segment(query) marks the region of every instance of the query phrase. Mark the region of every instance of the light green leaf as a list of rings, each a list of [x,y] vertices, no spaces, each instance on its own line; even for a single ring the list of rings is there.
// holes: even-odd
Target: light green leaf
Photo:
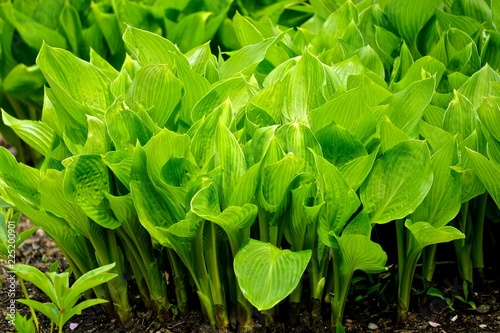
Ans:
[[[2,117],[3,123],[13,129],[17,135],[32,147],[45,156],[49,154],[51,150],[54,137],[54,132],[46,123],[38,121],[28,120],[19,120],[11,116],[2,109]]]
[[[109,107],[105,114],[105,119],[108,126],[108,132],[110,137],[113,141],[117,150],[125,150],[135,145],[138,140],[141,144],[145,144],[152,137],[152,133],[146,125],[129,107],[123,100],[117,99],[113,105]]]
[[[360,194],[363,205],[369,216],[372,223],[386,223],[396,219],[403,218],[414,211],[424,199],[431,187],[433,178],[431,167],[429,149],[424,141],[408,140],[400,143],[389,150],[380,158],[376,161],[370,174],[361,187]]]
[[[253,70],[264,58],[268,49],[277,43],[282,37],[282,36],[274,38],[268,38],[256,44],[246,46],[233,53],[228,60],[227,60],[219,66],[219,71],[221,79],[224,79],[232,77],[239,73],[243,72],[245,74],[251,74]]]
[[[104,227],[112,229],[116,228],[121,224],[116,219],[104,194],[111,192],[109,174],[106,166],[99,155],[80,155],[71,157],[64,161],[66,168],[64,179],[64,196],[71,202],[78,204],[90,218]]]
[[[44,44],[41,48],[37,59],[37,63],[51,87],[57,91],[61,90],[77,102],[94,110],[98,113],[93,115],[101,119],[104,112],[107,108],[112,103],[113,99],[110,89],[110,80],[97,68],[89,63],[79,59],[68,51],[60,49],[53,48]],[[68,77],[67,73],[78,73],[78,75]]]
[[[311,256],[311,251],[307,250],[298,252],[292,252],[288,250],[282,250],[268,243],[265,243],[251,239],[247,244],[242,247],[235,257],[234,262],[234,268],[238,284],[242,291],[244,296],[260,311],[272,308],[290,294],[298,284],[306,268]]]
[[[416,222],[414,223],[409,220],[406,220],[405,225],[410,231],[413,237],[416,241],[419,247],[422,249],[426,246],[434,244],[443,243],[449,242],[457,239],[461,239],[465,238],[465,235],[455,228],[450,226],[446,226],[436,227],[429,223],[425,222]]]
[[[324,73],[322,65],[318,58],[306,51],[294,67],[289,70],[283,78],[283,82],[287,88],[283,112],[282,116],[287,122],[304,121],[309,110],[315,109],[326,101],[322,93],[322,89],[324,82]]]
[[[349,91],[313,110],[309,114],[309,119],[312,131],[317,134],[320,129],[334,122],[348,131],[360,141],[363,142],[375,132],[376,128],[376,121],[374,116],[364,101],[360,94],[360,88],[356,88]],[[362,122],[358,121],[363,118]]]
[[[335,166],[331,164],[325,159],[315,154],[316,165],[318,172],[317,186],[322,195],[325,202],[324,215],[320,220],[318,232],[321,239],[325,244],[329,245],[328,234],[332,232],[338,235],[344,227],[347,221],[360,205],[360,202],[355,192],[351,189]]]
[[[385,266],[387,259],[387,255],[380,245],[370,240],[370,238],[364,235],[356,234],[346,234],[338,238],[341,256],[341,271],[348,276],[352,276],[352,272],[359,270],[370,274],[379,273],[385,270]]]
[[[453,135],[457,135],[457,139],[459,143],[461,142],[471,135],[475,128],[476,124],[476,118],[473,106],[469,100],[459,92],[455,91],[453,100],[450,103],[445,113],[443,121],[443,129],[447,131]],[[429,221],[424,219],[421,221]]]
[[[482,155],[469,149],[465,149],[466,153],[473,163],[474,169],[477,175],[486,188],[488,192],[495,202],[499,208],[500,206],[500,184],[499,180],[500,172],[500,166],[497,164],[489,160]]]
[[[136,72],[135,77],[125,99],[126,103],[134,110],[137,102],[147,109],[151,117],[159,127],[163,127],[174,111],[182,96],[182,82],[176,78],[167,65],[152,65],[143,67]]]
[[[368,155],[365,155],[352,160],[338,168],[343,177],[349,186],[356,192],[366,178],[370,172],[377,156],[378,152],[378,148]]]
[[[410,138],[418,138],[418,126],[425,109],[430,102],[434,92],[435,81],[433,77],[412,83],[404,90],[394,95],[389,100],[390,106],[387,115],[393,124],[403,131]]]
[[[431,157],[431,162],[434,180],[431,189],[419,207],[414,212],[410,218],[415,221],[426,221],[432,224],[436,228],[446,225],[450,221],[458,214],[461,206],[461,191],[460,174],[450,168],[458,162],[458,148],[455,140],[451,140]]]
[[[316,137],[322,149],[324,158],[338,167],[356,158],[367,155],[367,151],[361,142],[344,128],[333,123],[321,129],[316,133]]]
[[[8,2],[2,2],[1,9],[3,13],[2,17],[5,19],[15,27],[24,42],[32,48],[39,51],[44,41],[48,44],[54,47],[67,48],[67,43],[63,36],[56,31],[36,21],[15,8],[10,1]]]

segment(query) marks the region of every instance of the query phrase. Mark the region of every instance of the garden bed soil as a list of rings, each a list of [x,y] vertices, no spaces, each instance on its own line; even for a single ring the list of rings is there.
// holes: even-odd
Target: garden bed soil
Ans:
[[[498,280],[486,280],[485,284],[473,292],[471,297],[479,309],[475,310],[453,298],[450,290],[460,289],[457,276],[444,276],[443,271],[450,273],[449,267],[444,267],[437,270],[436,287],[443,291],[444,296],[451,295],[453,310],[442,300],[433,297],[425,306],[413,306],[406,324],[396,325],[394,320],[395,304],[379,302],[373,297],[367,297],[360,301],[355,301],[355,295],[349,296],[344,323],[347,332],[371,332],[375,333],[386,332],[446,332],[487,333],[500,332],[500,290]],[[212,330],[201,313],[196,311],[185,315],[177,316],[167,323],[162,323],[157,320],[152,312],[142,306],[138,292],[131,286],[130,293],[131,301],[136,317],[124,328],[117,319],[109,318],[99,306],[88,309],[68,322],[63,332],[86,333],[185,333],[189,332],[206,333],[218,332]],[[51,264],[55,261],[59,262],[61,271],[69,266],[55,244],[41,229],[40,229],[16,251],[16,262],[32,265],[43,271],[48,271]],[[312,320],[307,307],[303,306],[295,324],[277,323],[266,329],[269,333],[330,332],[328,310],[325,308],[323,320]],[[1,271],[2,276],[1,301],[0,308],[5,312],[8,288],[6,281],[7,273],[3,265]],[[27,283],[28,291],[32,299],[43,301],[48,298],[36,288]],[[50,322],[41,315],[38,315],[43,332],[49,332]],[[5,319],[0,322],[0,332],[13,332],[13,329]],[[19,228],[24,229],[30,226],[29,221],[21,220]],[[19,303],[16,308],[25,315],[28,309]],[[22,294],[18,285],[17,295],[22,298]],[[495,276],[489,271],[487,277]],[[282,309],[281,317],[284,317]]]

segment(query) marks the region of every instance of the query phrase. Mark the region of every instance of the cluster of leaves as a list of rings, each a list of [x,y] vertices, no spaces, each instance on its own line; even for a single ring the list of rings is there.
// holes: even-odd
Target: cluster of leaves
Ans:
[[[81,58],[88,60],[90,49],[105,59],[116,68],[121,68],[125,54],[125,48],[121,37],[128,25],[150,31],[165,37],[177,44],[183,52],[214,39],[229,14],[233,13],[237,7],[229,0],[210,1],[188,0],[177,1],[89,0],[2,0],[0,4],[0,33],[1,37],[0,66],[0,83],[1,87],[0,106],[16,118],[36,120],[40,118],[43,99],[43,87],[46,81],[39,68],[34,62],[44,40],[48,45],[66,49]],[[18,149],[20,158],[29,163],[37,162],[40,156],[26,148],[11,130],[0,123],[0,132]]]
[[[431,283],[435,262],[435,245],[454,240],[463,278],[472,283],[472,267],[482,268],[482,233],[489,196],[500,205],[500,123],[498,36],[499,2],[456,0],[393,1],[315,1],[302,5],[305,13],[314,14],[296,29],[289,29],[268,19],[258,20],[235,13],[230,26],[240,48],[215,57],[206,43],[186,51],[161,36],[129,26],[122,35],[127,54],[119,71],[92,50],[87,62],[62,49],[43,44],[36,62],[46,81],[42,121],[18,120],[3,111],[3,121],[45,158],[38,169],[18,163],[6,149],[0,149],[0,193],[52,237],[64,253],[78,277],[96,266],[116,262],[116,278],[94,292],[102,299],[110,295],[116,313],[125,322],[132,314],[127,298],[125,274],[132,273],[146,302],[164,316],[170,313],[163,271],[167,269],[175,284],[177,309],[187,312],[190,293],[195,290],[204,313],[214,327],[229,330],[228,311],[236,311],[240,330],[252,330],[254,309],[265,312],[272,321],[274,307],[287,297],[292,305],[302,301],[302,276],[307,270],[313,316],[319,316],[325,294],[332,305],[332,325],[340,325],[354,271],[383,272],[388,258],[381,246],[370,238],[376,224],[396,223],[398,250],[398,318],[404,321],[408,313],[411,285],[418,260],[422,255],[424,277]]]

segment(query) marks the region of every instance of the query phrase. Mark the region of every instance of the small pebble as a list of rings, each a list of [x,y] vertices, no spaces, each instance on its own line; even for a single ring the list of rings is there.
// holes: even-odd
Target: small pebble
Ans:
[[[484,329],[488,326],[485,324],[480,324],[479,327],[482,329]]]
[[[373,323],[369,323],[368,325],[368,329],[373,330],[377,330],[378,328],[378,326],[377,325]]]

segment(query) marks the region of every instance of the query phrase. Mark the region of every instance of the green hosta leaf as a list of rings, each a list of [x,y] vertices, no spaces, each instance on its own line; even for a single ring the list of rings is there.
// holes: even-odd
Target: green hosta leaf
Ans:
[[[419,221],[427,221],[437,228],[445,225],[457,215],[460,209],[461,203],[461,190],[460,175],[449,167],[458,163],[458,148],[456,142],[453,140],[448,142],[445,146],[434,154],[431,158],[432,169],[434,177],[432,187],[420,206],[414,212],[411,216],[412,220]]]
[[[133,153],[123,150],[119,150],[117,151],[110,151],[102,157],[103,161],[107,166],[122,183],[129,189],[130,175],[133,158]]]
[[[398,144],[386,152],[381,158],[376,161],[370,174],[360,190],[361,200],[370,217],[371,223],[383,223],[402,218],[413,212],[424,199],[431,187],[433,178],[429,151],[424,141],[407,140]]]
[[[66,38],[69,43],[70,49],[74,54],[81,57],[88,55],[84,54],[79,53],[83,48],[82,26],[78,12],[73,6],[66,2],[60,14],[59,21],[62,28],[62,31]]]
[[[370,172],[377,156],[378,148],[371,153],[372,154],[361,156],[352,160],[338,168],[340,172],[349,186],[356,192]]]
[[[235,257],[234,262],[234,268],[238,284],[242,291],[244,296],[260,311],[272,308],[291,293],[298,284],[306,268],[311,256],[311,251],[307,250],[298,252],[292,252],[288,250],[282,250],[268,243],[265,243],[251,239],[247,244],[242,247]]]
[[[188,135],[176,133],[166,129],[162,129],[161,132],[151,138],[144,147],[147,158],[147,171],[150,177],[153,181],[158,182],[162,179],[162,171],[170,160],[179,160],[188,156],[190,140]],[[158,151],[162,151],[162,154],[158,154]]]
[[[145,107],[152,118],[158,126],[163,127],[175,109],[181,98],[182,82],[176,78],[167,65],[154,65],[141,68],[137,72],[125,100],[130,107],[134,109],[135,103],[138,103]]]
[[[283,78],[283,82],[287,88],[286,92],[284,110],[282,116],[287,122],[300,121],[304,121],[309,110],[315,109],[326,101],[322,93],[322,89],[324,82],[324,72],[321,63],[317,58],[306,51],[294,67],[288,71]]]
[[[45,82],[43,75],[38,66],[34,65],[29,67],[23,64],[17,64],[3,79],[3,90],[8,94],[20,97],[24,99],[34,98],[34,95],[44,86]]]
[[[349,91],[313,110],[309,114],[309,119],[312,131],[317,134],[320,129],[334,122],[348,131],[360,141],[363,142],[375,132],[376,126],[376,121],[374,116],[361,97],[359,87]],[[363,118],[362,122],[358,121]]]
[[[37,121],[27,120],[19,120],[11,116],[2,109],[2,117],[3,123],[13,129],[17,135],[32,147],[45,156],[49,154],[51,150],[54,137],[54,132],[46,123]]]
[[[69,158],[65,161],[66,169],[64,180],[64,193],[66,198],[71,202],[78,204],[90,218],[104,227],[112,229],[116,228],[121,224],[115,218],[108,201],[105,196],[106,193],[110,193],[110,182],[108,170],[106,166],[99,155],[80,155]]]
[[[88,115],[87,118],[88,126],[88,130],[87,139],[83,148],[81,152],[83,154],[104,154],[108,152],[111,148],[111,141],[108,135],[106,124],[101,120],[93,116]]]
[[[277,162],[268,165],[263,168],[260,179],[261,189],[258,199],[265,209],[271,212],[275,212],[282,201],[284,201],[290,184],[295,177],[303,171],[304,167],[304,160],[301,159],[292,154],[287,154],[285,157]]]
[[[335,63],[332,67],[339,77],[341,82],[342,82],[343,86],[347,86],[348,79],[352,75],[358,75],[362,74],[366,72],[366,70],[364,66],[356,54],[348,59],[340,62]]]
[[[357,50],[355,53],[363,64],[365,68],[373,72],[381,78],[384,79],[385,77],[385,73],[383,64],[380,58],[370,45],[367,45]]]
[[[477,113],[484,127],[486,127],[488,133],[496,140],[500,140],[500,128],[497,126],[500,126],[500,98],[494,97],[484,97],[483,101],[477,110]]]
[[[68,51],[60,49],[53,48],[44,44],[41,48],[37,59],[37,63],[52,89],[61,90],[77,102],[94,110],[97,110],[95,116],[102,116],[107,107],[112,104],[113,98],[110,89],[110,81],[100,70],[91,64],[79,59]],[[66,73],[77,73],[79,74],[68,77]]]
[[[457,239],[461,239],[465,238],[465,235],[455,228],[450,226],[446,226],[436,227],[429,223],[425,222],[416,222],[414,223],[409,220],[406,220],[405,225],[410,231],[413,237],[416,241],[418,245],[416,245],[422,249],[426,246],[434,244],[443,243],[449,242]]]
[[[55,47],[66,48],[67,44],[63,36],[56,31],[40,23],[28,16],[24,14],[13,6],[10,1],[2,3],[1,8],[3,14],[3,18],[13,25],[19,33],[25,43],[35,50],[40,50],[44,41],[50,45]]]
[[[465,96],[472,104],[476,110],[480,106],[483,101],[483,97],[490,95],[495,95],[495,91],[490,82],[500,82],[500,75],[496,72],[487,64],[478,71],[471,76],[460,88],[458,92]]]
[[[282,37],[278,37],[276,38],[268,38],[256,44],[248,45],[233,53],[230,58],[219,66],[219,71],[221,79],[232,77],[239,73],[243,72],[245,74],[251,74],[253,70],[264,58],[268,49],[278,42]]]
[[[424,71],[435,77],[436,84],[439,84],[440,80],[446,69],[445,65],[439,61],[429,56],[421,58],[417,60],[409,67],[404,76],[400,81],[391,85],[392,91],[394,92],[398,92],[405,89],[412,83],[422,80],[422,75],[423,71]],[[416,87],[412,89],[417,90],[415,93],[418,97],[418,89],[430,88],[426,86],[418,88]],[[425,93],[426,97],[429,93],[425,90],[421,90],[420,93]]]
[[[340,166],[356,158],[367,155],[367,151],[361,142],[344,128],[333,123],[316,132],[316,137],[323,151],[323,156],[331,163],[337,166]]]
[[[240,45],[245,46],[256,44],[264,40],[264,38],[262,34],[255,26],[250,20],[249,18],[244,17],[237,12],[236,13],[233,18],[233,23],[236,36]]]
[[[200,121],[200,125],[197,129],[194,127],[190,130],[194,130],[191,141],[190,150],[194,157],[200,168],[206,165],[215,153],[215,136],[220,122],[224,123],[225,125],[230,126],[232,119],[232,110],[230,101],[226,100],[213,111],[201,120]]]
[[[491,2],[492,24],[493,22],[493,24],[497,30],[498,31],[500,31],[500,3],[497,2],[493,0]]]
[[[386,8],[386,11],[389,18],[393,23],[400,34],[412,48],[416,51],[416,36],[435,12],[437,7],[441,4],[441,0],[425,0],[418,2],[407,0],[401,1],[395,0],[391,0]]]
[[[199,100],[193,108],[191,114],[192,120],[196,122],[209,114],[229,98],[233,109],[233,113],[235,116],[239,113],[240,109],[247,105],[249,99],[253,96],[256,91],[256,87],[253,86],[242,77],[235,77],[222,81],[213,87],[203,98]]]
[[[306,161],[306,171],[314,173],[315,167],[315,161],[311,150],[315,151],[318,155],[322,153],[322,147],[315,137],[310,128],[303,124],[299,123],[291,123],[281,127],[278,131],[283,136],[285,136],[287,151]]]
[[[123,39],[129,52],[134,59],[137,59],[142,66],[153,65],[168,64],[170,69],[175,67],[175,59],[174,54],[181,54],[178,48],[170,41],[158,35],[151,32],[135,28],[132,26],[128,26],[123,36]]]
[[[499,180],[500,172],[500,166],[494,162],[490,161],[482,155],[469,149],[466,149],[466,153],[473,163],[474,169],[477,175],[486,188],[488,192],[496,203],[499,208],[500,206],[500,184]]]
[[[7,187],[9,191],[11,190],[16,192],[25,200],[27,204],[31,204],[37,206],[39,203],[39,195],[37,187],[38,187],[40,180],[40,171],[18,163],[15,158],[10,151],[9,151],[4,147],[0,147],[0,165],[2,166],[0,169],[0,189]]]
[[[90,63],[101,70],[111,81],[113,81],[117,78],[120,73],[107,61],[96,52],[95,50],[91,49],[90,52]]]
[[[451,141],[454,140],[452,135],[448,132],[438,127],[430,125],[422,120],[420,123],[420,135],[425,138],[429,145],[432,153],[435,153]]]
[[[258,109],[266,112],[270,116],[271,116],[274,124],[281,123],[283,117],[284,111],[284,103],[286,92],[286,87],[281,81],[277,81],[269,86],[261,90],[249,101],[250,105]],[[248,117],[251,117],[250,113],[251,113],[253,109],[248,110]]]
[[[409,139],[409,137],[402,130],[395,126],[387,116],[385,116],[380,125],[380,132],[381,148],[382,152],[385,152],[399,143]]]
[[[221,167],[222,175],[222,201],[223,207],[227,206],[230,198],[239,179],[246,172],[246,161],[242,150],[237,140],[227,127],[221,122],[219,122],[215,134],[215,165]]]
[[[221,212],[219,204],[219,198],[215,184],[212,181],[209,185],[203,188],[195,194],[191,201],[191,211],[200,217],[215,223],[222,227],[227,234],[234,254],[238,251],[242,243],[250,237],[250,228],[257,216],[257,206],[250,204],[245,204],[241,207],[237,206],[229,206]]]
[[[348,185],[336,167],[320,156],[315,154],[316,164],[319,176],[317,183],[318,188],[322,195],[325,202],[324,213],[324,217],[320,219],[320,223],[318,232],[321,239],[324,243],[328,245],[328,235],[331,231],[338,235],[344,227],[345,224],[359,206],[360,202],[357,195]]]
[[[153,238],[162,244],[167,246],[164,230],[183,219],[185,215],[182,206],[183,202],[176,202],[166,190],[155,186],[149,175],[147,166],[148,160],[146,153],[142,147],[136,145],[130,178],[130,188],[139,219],[142,225],[146,228]]]
[[[45,173],[44,177],[40,182],[38,187],[40,195],[40,206],[47,212],[63,219],[67,221],[72,228],[83,234],[87,233],[89,229],[89,223],[91,223],[84,211],[76,204],[67,200],[64,195],[64,172],[51,169],[48,169]]]
[[[393,95],[387,90],[387,86],[378,84],[378,82],[373,81],[371,77],[365,73],[365,74],[356,75],[352,75],[348,77],[347,84],[347,89],[350,90],[354,88],[359,87],[361,95],[364,101],[369,107],[373,107],[378,105]]]
[[[409,138],[417,138],[418,134],[418,126],[425,109],[430,102],[434,92],[434,88],[435,82],[433,77],[425,80],[418,81],[411,84],[404,90],[394,95],[389,100],[390,106],[387,115],[393,124],[403,131]]]
[[[127,149],[135,145],[138,140],[141,144],[145,144],[152,137],[152,133],[140,118],[129,107],[123,100],[117,99],[113,105],[106,111],[105,117],[108,128],[109,135],[117,150]]]
[[[348,276],[352,276],[352,272],[356,270],[361,270],[370,274],[379,273],[385,270],[385,266],[387,259],[387,255],[380,245],[370,240],[370,238],[364,235],[354,234],[347,234],[337,238],[340,249],[341,257],[341,264],[340,268],[342,272]]]
[[[260,163],[255,164],[246,171],[238,181],[235,187],[231,197],[229,201],[229,206],[242,206],[247,203],[250,203],[254,198],[256,193],[259,180],[260,172]]]
[[[453,135],[457,135],[458,142],[462,142],[466,138],[470,136],[474,130],[476,125],[476,118],[473,106],[469,100],[459,92],[455,91],[454,94],[454,98],[449,105],[445,113],[443,121],[443,129],[447,131]],[[425,218],[421,221],[427,221]]]
[[[315,184],[313,182],[302,184],[297,188],[291,190],[291,203],[289,207],[287,216],[289,219],[290,223],[284,223],[284,234],[287,240],[291,245],[291,249],[295,251],[298,250],[302,250],[306,244],[305,244],[307,236],[306,236],[308,224],[305,205],[307,201],[313,199],[315,190]],[[316,230],[311,232],[316,232]]]
[[[207,25],[207,21],[211,14],[210,12],[199,11],[184,17],[175,25],[173,29],[168,32],[168,39],[177,44],[181,51],[186,52],[194,47],[204,43],[206,40],[205,36]]]

